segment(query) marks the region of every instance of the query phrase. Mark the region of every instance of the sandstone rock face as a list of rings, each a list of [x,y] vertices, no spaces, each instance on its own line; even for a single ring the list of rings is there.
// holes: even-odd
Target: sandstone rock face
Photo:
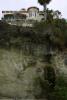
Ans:
[[[11,98],[19,100],[19,98],[24,98],[21,100],[26,99],[35,99],[35,98],[34,94],[39,95],[41,91],[41,89],[37,84],[36,90],[35,88],[33,83],[34,83],[36,78],[40,76],[41,78],[42,76],[42,72],[43,74],[42,68],[41,68],[37,66],[38,62],[34,64],[34,61],[33,63],[29,63],[33,61],[30,59],[34,58],[30,56],[25,56],[21,51],[19,52],[16,50],[10,50],[0,49],[0,98],[5,98],[6,100],[6,98],[10,99]]]
[[[53,63],[55,67],[57,69],[57,73],[58,71],[59,73],[65,75],[63,76],[67,77],[67,64],[64,62],[67,62],[67,51],[63,51],[65,52],[60,52],[56,54],[53,58]]]
[[[11,50],[5,49],[0,49],[0,97],[1,99],[16,100],[20,100],[20,99],[22,100],[27,99],[36,100],[35,97],[36,96],[40,95],[42,90],[41,91],[40,83],[36,80],[40,77],[42,80],[43,78],[43,69],[45,65],[45,62],[44,64],[42,56],[40,58],[39,54],[33,56],[31,55],[25,55],[23,51],[22,50],[10,49]],[[66,75],[67,73],[67,69],[65,65],[64,64],[64,56],[62,55],[65,55],[60,53],[58,54],[57,54],[54,56],[52,61],[53,61],[54,68],[56,66],[57,69],[61,71],[60,72],[66,73],[64,74]],[[38,51],[40,52],[40,55],[42,55],[41,52],[42,51]],[[36,81],[37,83],[35,86]],[[39,48],[38,50],[40,50]]]

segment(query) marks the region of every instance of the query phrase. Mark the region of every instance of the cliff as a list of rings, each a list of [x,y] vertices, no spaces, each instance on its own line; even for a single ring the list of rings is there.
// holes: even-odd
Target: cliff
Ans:
[[[30,99],[35,100],[33,99],[47,98],[47,95],[49,98],[49,92],[52,91],[48,88],[51,88],[48,82],[48,80],[50,84],[53,81],[54,84],[52,85],[55,85],[54,81],[55,75],[56,72],[57,76],[59,72],[61,72],[65,74],[65,77],[67,77],[66,72],[67,74],[67,69],[65,66],[64,59],[65,59],[64,52],[67,53],[63,50],[63,46],[61,49],[61,44],[59,48],[57,44],[56,48],[50,39],[50,35],[45,35],[48,33],[52,33],[51,28],[47,27],[43,31],[43,33],[41,30],[37,32],[37,29],[36,31],[34,26],[34,28],[27,28],[14,26],[10,26],[7,24],[3,22],[0,22],[0,96],[1,100],[3,98],[15,100],[15,99],[20,100],[26,99]],[[47,64],[53,66],[54,71],[52,73],[52,69],[50,69],[50,67],[48,67],[49,69],[47,74],[45,74],[47,76],[44,76],[44,70],[44,69]],[[50,54],[51,55],[50,62],[47,60],[49,60],[48,54]],[[44,77],[49,79],[44,80]],[[56,41],[53,42],[56,44]],[[54,38],[53,36],[52,38]],[[65,71],[64,69],[65,68]]]

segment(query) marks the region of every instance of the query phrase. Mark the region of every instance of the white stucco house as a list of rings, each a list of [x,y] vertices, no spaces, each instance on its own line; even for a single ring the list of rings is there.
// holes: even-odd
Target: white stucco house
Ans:
[[[24,8],[18,11],[2,11],[2,20],[6,21],[8,24],[22,26],[30,26],[31,27],[35,21],[38,21],[39,22],[44,19],[44,12],[39,10],[39,8],[35,7],[29,7],[28,9],[24,9]]]

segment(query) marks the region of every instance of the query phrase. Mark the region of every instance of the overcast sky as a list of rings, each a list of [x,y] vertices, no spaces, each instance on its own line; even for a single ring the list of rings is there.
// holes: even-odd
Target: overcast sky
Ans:
[[[37,1],[39,0],[0,0],[0,19],[2,15],[2,12],[1,14],[2,10],[20,10],[22,8],[27,8],[31,6],[36,6],[40,8],[41,9],[43,9],[43,7],[39,5]],[[46,6],[50,9],[57,10],[61,11],[62,15],[62,17],[66,18],[67,20],[67,0],[52,0],[48,6]]]

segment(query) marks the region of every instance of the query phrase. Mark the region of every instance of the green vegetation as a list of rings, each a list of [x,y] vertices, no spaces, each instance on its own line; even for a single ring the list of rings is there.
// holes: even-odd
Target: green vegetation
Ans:
[[[54,91],[51,93],[49,93],[49,99],[47,100],[67,100],[67,82],[66,77],[65,79],[63,75],[59,75],[56,80],[56,85]]]
[[[49,42],[53,47],[54,48],[58,49],[56,48],[61,49],[62,49],[66,48],[67,42],[67,23],[65,19],[55,19],[50,22],[48,19],[46,22],[40,22],[35,24],[35,27],[34,27],[38,35],[39,33],[40,37],[42,36],[41,40],[42,38],[42,42],[46,42],[46,45],[49,40]],[[41,26],[42,26],[42,27],[41,28]],[[49,39],[48,40],[48,38],[49,38]]]
[[[22,47],[22,43],[26,42],[30,43],[41,44],[45,44],[45,42],[47,46],[49,43],[50,43],[54,50],[54,48],[56,48],[61,49],[66,48],[67,44],[67,23],[65,19],[55,19],[50,22],[48,19],[45,23],[44,21],[42,22],[37,23],[37,21],[35,24],[33,28],[25,28],[17,26],[11,26],[7,24],[4,22],[0,21],[0,46],[5,47],[9,47],[14,46],[19,47],[17,46]]]

